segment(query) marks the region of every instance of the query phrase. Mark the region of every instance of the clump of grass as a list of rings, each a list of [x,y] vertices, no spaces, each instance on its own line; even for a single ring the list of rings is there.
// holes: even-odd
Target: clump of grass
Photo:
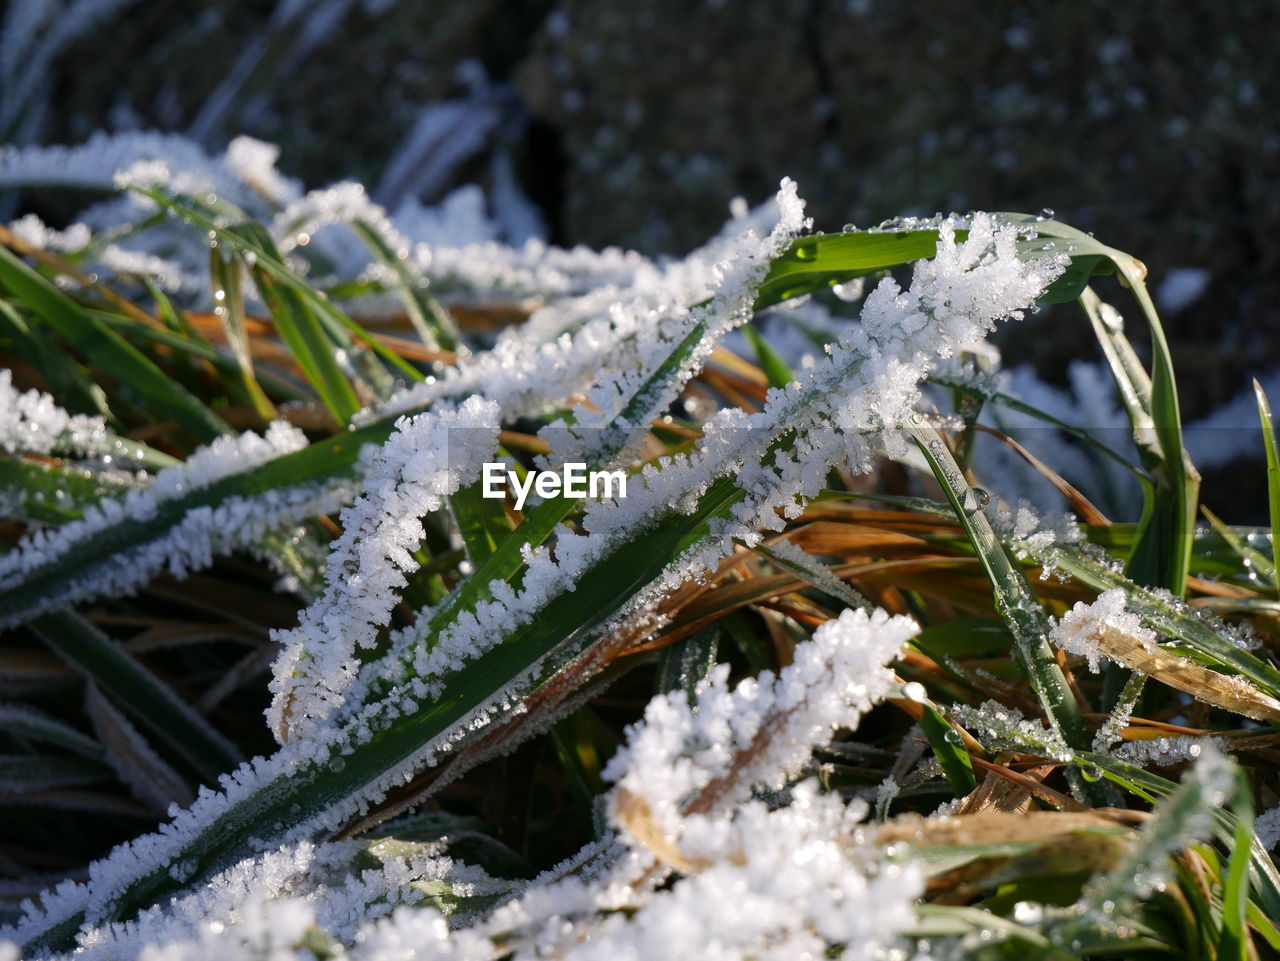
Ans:
[[[207,246],[209,296],[175,297],[152,279],[87,274],[95,248],[54,253],[0,232],[0,329],[6,361],[1,468],[7,552],[0,560],[0,718],[4,932],[31,954],[137,955],[145,946],[227,957],[273,949],[317,955],[516,957],[696,951],[711,938],[728,957],[803,950],[857,958],[898,947],[965,957],[1256,957],[1280,949],[1280,878],[1252,823],[1276,802],[1275,568],[1269,538],[1216,519],[1197,527],[1198,476],[1182,444],[1174,369],[1138,261],[1052,219],[1007,215],[898,223],[875,230],[812,235],[787,184],[773,226],[740,237],[654,282],[651,264],[619,286],[616,263],[577,262],[582,284],[507,300],[516,253],[478,246],[453,273],[432,275],[370,204],[345,212],[369,269],[346,274],[286,216],[294,245],[224,199],[134,184],[154,207],[126,230],[163,230]],[[1132,423],[1144,510],[1115,523],[1033,457],[1085,524],[1056,533],[1027,507],[998,503],[971,452],[981,406],[1009,402],[965,362],[965,351],[1003,315],[1077,300],[1094,328]],[[633,494],[606,502],[551,495],[525,507],[484,496],[478,465],[496,458],[518,473],[571,461],[629,471]],[[841,299],[820,307],[835,341],[829,358],[795,372],[752,319],[862,277],[880,280],[855,318]],[[1089,283],[1121,277],[1153,336],[1150,372]],[[920,378],[952,391],[954,416],[917,403]],[[1274,501],[1280,503],[1270,412],[1260,399]],[[724,337],[745,322],[752,359],[729,350]]]

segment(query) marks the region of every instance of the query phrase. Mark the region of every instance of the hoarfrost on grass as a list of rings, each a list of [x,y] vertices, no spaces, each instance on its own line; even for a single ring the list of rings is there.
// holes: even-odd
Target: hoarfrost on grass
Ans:
[[[1051,637],[1055,644],[1068,652],[1086,657],[1091,672],[1098,673],[1103,658],[1107,656],[1098,641],[1099,635],[1108,629],[1127,635],[1143,646],[1154,645],[1156,638],[1155,632],[1145,627],[1137,614],[1126,611],[1127,595],[1121,587],[1100,593],[1093,603],[1078,602],[1053,628]]]

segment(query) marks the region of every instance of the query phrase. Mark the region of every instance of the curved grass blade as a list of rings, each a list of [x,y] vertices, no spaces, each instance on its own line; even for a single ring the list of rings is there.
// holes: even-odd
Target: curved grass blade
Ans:
[[[118,390],[126,392],[159,420],[172,419],[199,440],[208,441],[231,431],[227,425],[194,396],[170,379],[148,358],[5,248],[0,247],[0,280],[65,339],[118,382]]]
[[[225,256],[215,247],[210,253],[210,276],[213,287],[213,297],[216,305],[215,310],[239,368],[240,383],[256,413],[265,421],[273,420],[277,416],[277,412],[255,377],[253,361],[249,347],[242,281],[242,264],[238,258]]]
[[[1151,374],[1148,380],[1124,334],[1118,313],[1103,317],[1102,304],[1088,288],[1082,293],[1081,302],[1107,355],[1132,424],[1140,458],[1155,484],[1152,498],[1140,522],[1139,536],[1128,564],[1130,575],[1146,585],[1162,586],[1180,595],[1184,594],[1192,550],[1200,478],[1184,446],[1173,363],[1161,323],[1145,286],[1145,266],[1130,256],[1105,247],[1136,298],[1151,332],[1153,361]],[[1081,232],[1056,225],[1073,236]]]
[[[61,721],[26,707],[14,704],[0,704],[0,727],[6,736],[31,742],[48,744],[93,760],[103,760],[105,755],[103,746],[93,739]]]
[[[957,733],[932,704],[924,704],[920,722],[921,728],[956,797],[965,797],[977,788],[972,762]]]
[[[120,645],[108,638],[74,612],[62,611],[43,615],[29,625],[40,638],[79,671],[106,690],[157,735],[177,750],[188,764],[207,783],[216,783],[218,775],[234,767],[241,760],[236,748],[140,663],[127,654]]]
[[[1280,526],[1280,453],[1277,448],[1276,434],[1269,401],[1259,382],[1255,379],[1253,383],[1257,400],[1265,450],[1267,470],[1269,513],[1271,529],[1273,572],[1274,577],[1277,556],[1280,556]],[[1277,591],[1280,592],[1280,580],[1277,580]]]
[[[1048,552],[1046,559],[1056,567],[1098,592],[1119,588],[1124,589],[1127,608],[1141,617],[1150,626],[1188,645],[1192,652],[1214,665],[1242,675],[1272,698],[1280,698],[1280,670],[1220,635],[1200,619],[1179,609],[1157,594],[1139,585],[1113,570],[1104,563],[1082,551],[1056,547]]]
[[[409,318],[423,343],[430,347],[454,351],[459,346],[459,335],[453,320],[429,291],[426,279],[411,269],[407,259],[391,248],[376,229],[364,221],[358,219],[349,223],[352,229],[369,248],[380,264],[390,272],[398,292],[405,305]]]
[[[973,509],[965,508],[966,497],[975,496],[939,434],[931,427],[912,425],[907,430],[919,446],[951,504],[993,586],[997,609],[1008,624],[1016,642],[1018,651],[1036,694],[1054,730],[1067,745],[1079,748],[1088,743],[1080,709],[1055,658],[1048,639],[1049,627],[1047,616],[1020,569],[1011,562],[1002,545],[976,503]]]
[[[232,497],[251,497],[270,491],[305,485],[334,484],[351,480],[362,445],[384,443],[394,427],[390,418],[355,431],[349,431],[321,441],[243,473],[230,476],[186,495],[162,502],[154,516],[144,519],[126,518],[70,552],[31,570],[22,580],[0,594],[0,622],[12,623],[26,620],[46,605],[45,598],[59,596],[78,581],[89,576],[101,565],[110,565],[121,552],[136,548],[164,536],[193,510],[216,505]]]

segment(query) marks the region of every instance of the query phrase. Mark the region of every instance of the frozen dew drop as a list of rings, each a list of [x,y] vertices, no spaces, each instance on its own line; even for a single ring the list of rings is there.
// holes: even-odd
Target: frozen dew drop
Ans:
[[[903,686],[903,693],[906,698],[913,701],[924,703],[927,699],[927,692],[923,685],[918,682],[912,681]]]
[[[990,495],[983,487],[968,487],[965,492],[962,501],[962,507],[966,515],[971,516],[987,508],[990,502]]]

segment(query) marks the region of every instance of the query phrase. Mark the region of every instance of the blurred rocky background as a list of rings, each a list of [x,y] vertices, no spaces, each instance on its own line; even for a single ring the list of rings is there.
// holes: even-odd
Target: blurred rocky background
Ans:
[[[0,55],[6,110],[0,135],[10,143],[75,143],[97,130],[155,129],[187,133],[215,153],[240,132],[281,145],[280,169],[314,186],[353,176],[389,205],[411,194],[432,203],[466,182],[482,184],[492,204],[514,197],[513,238],[537,232],[558,244],[627,245],[648,253],[682,252],[717,229],[735,195],[759,203],[785,174],[797,180],[820,229],[870,225],[893,215],[976,209],[1055,210],[1059,217],[1145,259],[1167,316],[1187,414],[1201,416],[1239,394],[1248,374],[1273,369],[1280,353],[1280,129],[1276,107],[1275,6],[1266,2],[1131,4],[1108,2],[959,4],[945,0],[591,0],[470,0],[466,4],[371,0],[229,0],[215,4],[168,0],[9,0]],[[1024,326],[1005,346],[1052,378],[1061,376],[1063,358],[1097,353],[1087,326],[1061,310],[1047,322]],[[47,214],[65,202],[52,195],[26,200]]]

